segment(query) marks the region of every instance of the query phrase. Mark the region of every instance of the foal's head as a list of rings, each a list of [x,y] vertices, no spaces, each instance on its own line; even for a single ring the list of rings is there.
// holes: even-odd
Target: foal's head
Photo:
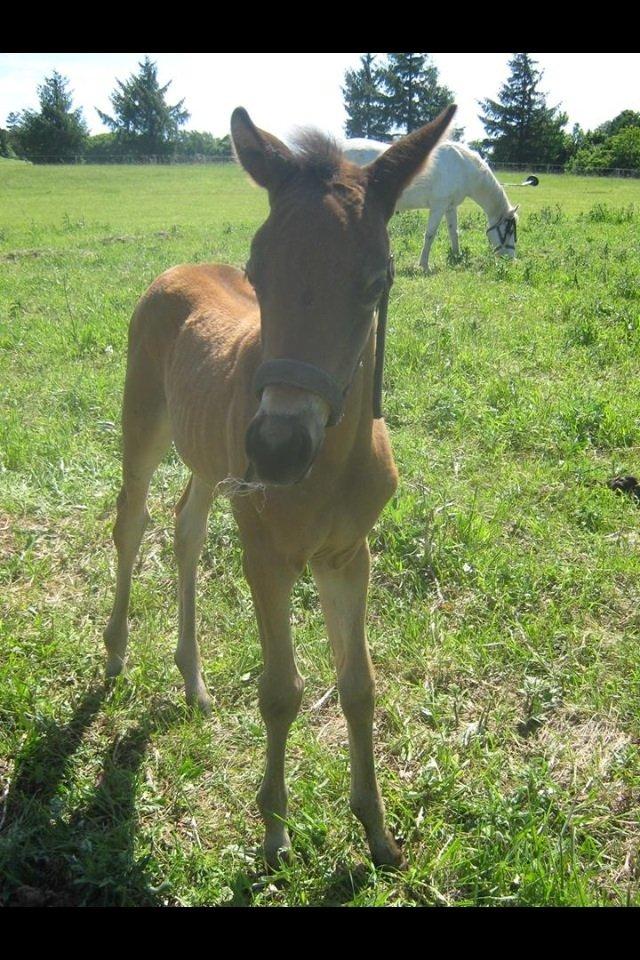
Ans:
[[[253,239],[246,272],[259,300],[261,316],[262,360],[254,384],[261,395],[259,408],[246,433],[246,451],[258,477],[268,484],[290,484],[302,479],[307,473],[323,441],[325,430],[340,421],[343,402],[371,333],[375,310],[385,289],[389,266],[389,243],[386,226],[401,192],[422,168],[430,152],[445,131],[456,109],[452,105],[430,124],[400,140],[369,166],[362,169],[345,160],[336,144],[319,133],[304,133],[292,150],[270,134],[255,127],[244,108],[233,111],[231,131],[238,160],[256,182],[269,192],[270,214]]]

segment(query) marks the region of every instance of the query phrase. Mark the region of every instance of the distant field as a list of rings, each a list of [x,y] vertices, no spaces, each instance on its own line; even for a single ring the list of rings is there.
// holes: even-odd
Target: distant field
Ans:
[[[369,635],[378,681],[377,746],[380,779],[392,827],[403,839],[411,868],[398,877],[371,868],[362,831],[348,809],[346,729],[334,694],[319,711],[310,708],[335,682],[312,581],[306,576],[295,593],[294,620],[299,667],[307,682],[304,705],[290,737],[288,772],[295,864],[265,881],[256,852],[262,830],[254,800],[263,765],[264,734],[257,707],[259,643],[233,522],[224,499],[215,503],[201,566],[199,616],[205,676],[214,698],[214,716],[206,721],[188,714],[173,659],[176,633],[175,567],[172,554],[172,510],[187,474],[175,455],[162,465],[152,488],[150,525],[134,585],[129,671],[110,692],[102,685],[102,633],[112,597],[115,558],[110,537],[119,482],[119,422],[128,320],[137,299],[157,274],[175,263],[218,260],[242,266],[253,234],[267,212],[266,197],[234,166],[44,167],[2,163],[0,175],[0,903],[124,905],[199,904],[519,905],[640,904],[640,504],[605,487],[614,473],[640,473],[640,181],[541,175],[538,188],[506,188],[521,208],[516,263],[493,259],[481,210],[467,200],[460,212],[462,262],[451,262],[444,226],[431,251],[432,276],[416,271],[427,215],[415,210],[394,217],[391,232],[398,272],[392,293],[384,403],[401,477],[400,488],[374,530]],[[505,172],[503,183],[524,179]]]

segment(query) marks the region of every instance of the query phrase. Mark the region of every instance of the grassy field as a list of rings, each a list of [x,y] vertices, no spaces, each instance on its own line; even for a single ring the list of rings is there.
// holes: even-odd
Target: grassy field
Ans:
[[[2,164],[0,179],[0,903],[123,905],[285,904],[292,905],[552,905],[640,904],[640,505],[605,486],[614,473],[640,473],[640,182],[540,175],[540,187],[507,191],[521,206],[518,261],[497,261],[488,248],[482,211],[468,201],[460,211],[462,261],[451,263],[444,227],[431,252],[432,276],[415,271],[427,215],[412,211],[393,218],[391,231],[398,272],[391,299],[384,402],[402,482],[373,532],[369,635],[378,680],[377,743],[379,773],[391,825],[404,842],[410,868],[398,876],[371,867],[362,830],[349,812],[346,730],[334,692],[318,710],[312,708],[335,681],[312,581],[304,577],[295,593],[294,618],[299,667],[308,682],[303,707],[291,733],[288,760],[294,865],[266,878],[256,849],[263,835],[254,799],[263,764],[264,734],[257,707],[260,647],[228,503],[216,500],[201,566],[199,613],[205,676],[215,700],[208,721],[187,712],[173,659],[177,607],[171,512],[187,474],[176,456],[162,465],[153,484],[151,517],[134,586],[129,670],[111,690],[104,686],[102,639],[114,583],[114,551],[110,539],[119,480],[119,421],[128,319],[137,299],[157,273],[176,263],[215,260],[241,265],[266,210],[266,198],[234,167],[44,167]]]

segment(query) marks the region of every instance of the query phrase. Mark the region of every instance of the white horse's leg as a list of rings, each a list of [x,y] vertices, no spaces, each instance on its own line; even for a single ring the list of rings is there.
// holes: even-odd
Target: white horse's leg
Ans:
[[[457,215],[457,208],[453,206],[446,209],[446,220],[448,229],[452,252],[455,257],[459,257],[460,255]]]
[[[354,558],[338,570],[319,561],[312,562],[312,570],[317,586],[337,669],[340,702],[348,724],[351,765],[351,787],[350,800],[352,810],[364,826],[372,857],[376,865],[403,866],[403,855],[385,824],[385,811],[375,772],[373,742],[373,724],[375,681],[365,633],[365,617],[370,561],[368,545],[365,539]]]
[[[427,273],[429,269],[428,261],[431,247],[444,212],[444,208],[441,206],[430,208],[429,219],[425,236],[424,243],[419,262],[419,266]]]
[[[211,488],[192,476],[187,487],[176,508],[176,520],[174,542],[179,574],[178,586],[179,594],[179,637],[174,659],[184,679],[186,698],[189,704],[198,706],[206,714],[210,713],[211,703],[202,675],[200,655],[196,635],[196,589],[197,565],[206,537],[208,515],[212,497]]]

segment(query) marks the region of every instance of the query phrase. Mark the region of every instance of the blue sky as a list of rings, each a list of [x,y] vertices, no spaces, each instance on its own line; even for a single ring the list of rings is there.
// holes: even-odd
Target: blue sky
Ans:
[[[178,54],[149,52],[149,56],[158,63],[160,83],[172,82],[168,95],[171,104],[182,98],[192,115],[186,128],[211,131],[216,137],[227,133],[231,111],[240,104],[246,107],[257,124],[284,138],[297,126],[311,125],[341,137],[345,118],[341,91],[345,70],[359,66],[359,53]],[[75,106],[81,106],[92,133],[105,132],[95,108],[110,112],[109,96],[117,79],[123,80],[136,70],[145,53],[0,53],[0,127],[5,125],[8,112],[37,107],[37,85],[55,69],[69,78]],[[584,128],[592,128],[627,108],[640,111],[640,54],[540,54],[532,54],[545,74],[541,85],[551,106],[560,103],[569,116],[569,128],[576,121]],[[486,97],[496,98],[500,87],[508,75],[508,53],[439,53],[431,55],[440,72],[440,80],[452,90],[460,110],[455,124],[464,126],[466,141],[485,135],[478,118],[477,100]]]

